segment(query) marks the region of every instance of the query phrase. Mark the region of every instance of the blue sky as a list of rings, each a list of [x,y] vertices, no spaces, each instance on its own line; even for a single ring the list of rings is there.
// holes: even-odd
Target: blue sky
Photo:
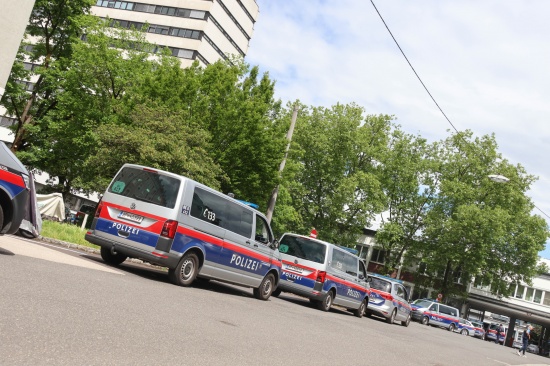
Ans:
[[[514,0],[457,1],[447,0],[373,0],[376,6],[418,74],[455,127],[460,130],[470,129],[477,135],[494,133],[503,156],[515,164],[522,164],[529,173],[540,177],[528,193],[539,210],[533,211],[550,221],[550,200],[546,194],[550,184],[550,164],[546,161],[550,155],[550,101],[550,45],[548,41],[550,2],[545,0],[518,1]],[[370,1],[345,0],[337,1],[310,0],[303,2],[284,0],[257,0],[260,11],[246,59],[252,65],[257,65],[276,81],[276,94],[283,102],[299,100],[305,104],[328,107],[338,103],[354,102],[364,107],[369,114],[393,114],[403,129],[433,141],[448,137],[451,127],[425,91],[396,46]],[[541,256],[550,259],[550,244]]]

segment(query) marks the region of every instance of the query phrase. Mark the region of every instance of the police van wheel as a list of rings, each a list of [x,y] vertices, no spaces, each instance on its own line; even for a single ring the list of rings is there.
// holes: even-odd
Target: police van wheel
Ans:
[[[466,329],[462,329],[460,332],[461,335],[466,335],[466,336],[468,335],[468,331]]]
[[[119,265],[127,259],[127,256],[124,255],[120,253],[113,254],[111,251],[111,248],[105,247],[101,247],[100,252],[102,259],[108,264],[116,266]]]
[[[453,332],[455,328],[455,325],[454,324],[450,324],[449,328],[447,329],[451,332]]]
[[[323,300],[318,303],[318,308],[323,311],[328,311],[332,305],[333,297],[334,296],[332,291],[329,291]]]
[[[386,319],[387,323],[392,324],[394,323],[396,315],[396,310],[394,309],[391,314],[389,318]]]
[[[358,309],[354,310],[353,309],[353,313],[356,317],[361,318],[362,318],[367,306],[366,305],[366,300],[363,300],[360,305]]]
[[[267,300],[271,295],[273,291],[275,280],[273,274],[269,273],[263,280],[258,288],[254,288],[253,291],[254,297],[260,300]]]
[[[3,210],[1,204],[0,207],[0,232],[1,232],[3,228],[4,218]]]
[[[423,317],[421,322],[422,322],[423,325],[428,325],[429,323],[429,319],[426,315],[425,317]]]
[[[411,315],[409,314],[406,320],[401,322],[401,325],[405,327],[408,327],[410,323],[411,319]]]
[[[198,272],[198,267],[199,261],[197,257],[194,253],[188,253],[183,256],[178,264],[174,270],[169,270],[169,276],[172,282],[177,285],[182,286],[190,286],[197,276]]]
[[[271,295],[275,297],[277,297],[283,292],[278,288],[274,290]]]

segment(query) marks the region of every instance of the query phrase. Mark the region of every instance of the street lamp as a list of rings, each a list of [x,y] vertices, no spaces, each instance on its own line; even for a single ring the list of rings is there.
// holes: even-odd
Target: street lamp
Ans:
[[[510,179],[505,176],[501,175],[488,175],[489,179],[490,179],[495,182],[500,183],[506,183],[510,181]]]

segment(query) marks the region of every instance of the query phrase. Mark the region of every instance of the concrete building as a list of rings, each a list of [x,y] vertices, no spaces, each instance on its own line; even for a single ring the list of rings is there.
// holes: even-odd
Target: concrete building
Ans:
[[[246,56],[259,10],[255,0],[158,0],[128,1],[98,0],[92,8],[92,13],[103,18],[109,18],[123,27],[128,28],[134,27],[140,29],[145,26],[148,41],[156,45],[160,48],[169,47],[173,55],[181,59],[183,67],[189,66],[195,60],[199,60],[201,64],[207,65],[230,55]]]
[[[7,81],[27,24],[34,5],[34,0],[20,0],[16,1],[10,0],[0,0],[0,5],[2,9],[0,13],[0,97],[3,95]]]

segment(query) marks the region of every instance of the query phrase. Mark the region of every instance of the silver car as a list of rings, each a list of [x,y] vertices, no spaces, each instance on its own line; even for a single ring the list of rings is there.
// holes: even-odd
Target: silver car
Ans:
[[[407,327],[411,319],[411,307],[408,302],[409,298],[408,294],[402,283],[402,281],[387,277],[375,274],[368,274],[371,279],[370,284],[371,293],[369,297],[369,303],[366,312],[367,316],[377,315],[385,318],[387,322],[391,324],[395,321],[400,321],[403,326]]]

